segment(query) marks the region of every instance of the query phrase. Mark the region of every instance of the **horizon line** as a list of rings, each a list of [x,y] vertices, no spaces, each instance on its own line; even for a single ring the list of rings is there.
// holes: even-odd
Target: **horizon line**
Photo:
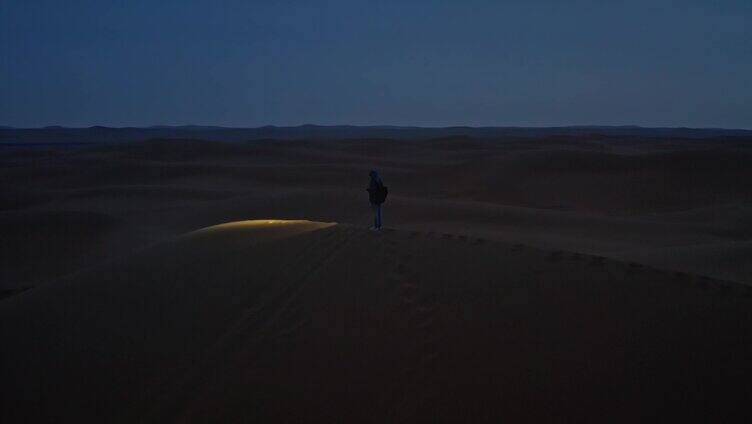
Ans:
[[[165,129],[196,128],[239,130],[282,128],[336,128],[340,127],[353,128],[411,129],[453,129],[457,128],[476,129],[585,129],[589,128],[620,129],[705,130],[740,131],[752,131],[752,128],[671,126],[647,126],[631,124],[610,125],[590,124],[556,125],[460,125],[435,126],[376,124],[363,125],[353,124],[315,124],[307,123],[296,125],[274,125],[270,124],[257,126],[235,126],[191,124],[159,124],[139,126],[130,125],[126,126],[93,125],[83,126],[47,125],[43,126],[29,127],[6,125],[0,125],[0,129],[27,130],[60,129],[93,129],[97,128],[116,129]]]

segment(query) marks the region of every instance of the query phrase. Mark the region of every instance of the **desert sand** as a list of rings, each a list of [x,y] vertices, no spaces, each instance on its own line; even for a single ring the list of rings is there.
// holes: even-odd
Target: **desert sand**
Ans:
[[[75,147],[6,147],[0,150],[0,341],[0,422],[412,422],[461,421],[516,422],[748,421],[752,367],[752,155],[748,141],[735,139],[649,140],[554,137],[538,139],[481,140],[462,137],[432,140],[353,140],[220,142],[193,140],[159,140]],[[366,190],[369,169],[378,168],[391,192],[384,208],[385,231],[371,232]]]

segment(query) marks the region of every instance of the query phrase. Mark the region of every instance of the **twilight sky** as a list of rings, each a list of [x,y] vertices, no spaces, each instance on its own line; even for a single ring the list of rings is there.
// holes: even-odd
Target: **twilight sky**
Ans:
[[[160,124],[202,124],[234,126],[329,124],[450,126],[455,125],[622,125],[752,128],[752,0],[642,0],[378,1],[334,0],[330,1],[108,0],[0,0],[0,125],[28,127],[51,125],[82,126],[98,125],[141,126]]]

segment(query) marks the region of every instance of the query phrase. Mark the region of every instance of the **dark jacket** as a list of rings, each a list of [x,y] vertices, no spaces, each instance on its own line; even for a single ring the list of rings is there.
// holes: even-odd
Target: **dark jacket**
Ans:
[[[375,204],[380,204],[384,202],[384,196],[383,192],[384,188],[383,183],[379,175],[376,171],[370,171],[370,179],[369,186],[367,190],[369,194],[369,199],[370,203]]]

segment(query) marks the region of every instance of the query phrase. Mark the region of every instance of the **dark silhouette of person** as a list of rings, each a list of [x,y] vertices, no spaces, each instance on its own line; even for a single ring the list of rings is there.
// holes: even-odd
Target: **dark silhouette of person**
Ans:
[[[376,231],[382,230],[382,214],[381,209],[386,197],[388,191],[386,187],[385,187],[381,178],[376,170],[371,170],[369,174],[370,178],[369,186],[367,190],[369,194],[369,199],[371,206],[374,211],[374,225],[369,229]]]

